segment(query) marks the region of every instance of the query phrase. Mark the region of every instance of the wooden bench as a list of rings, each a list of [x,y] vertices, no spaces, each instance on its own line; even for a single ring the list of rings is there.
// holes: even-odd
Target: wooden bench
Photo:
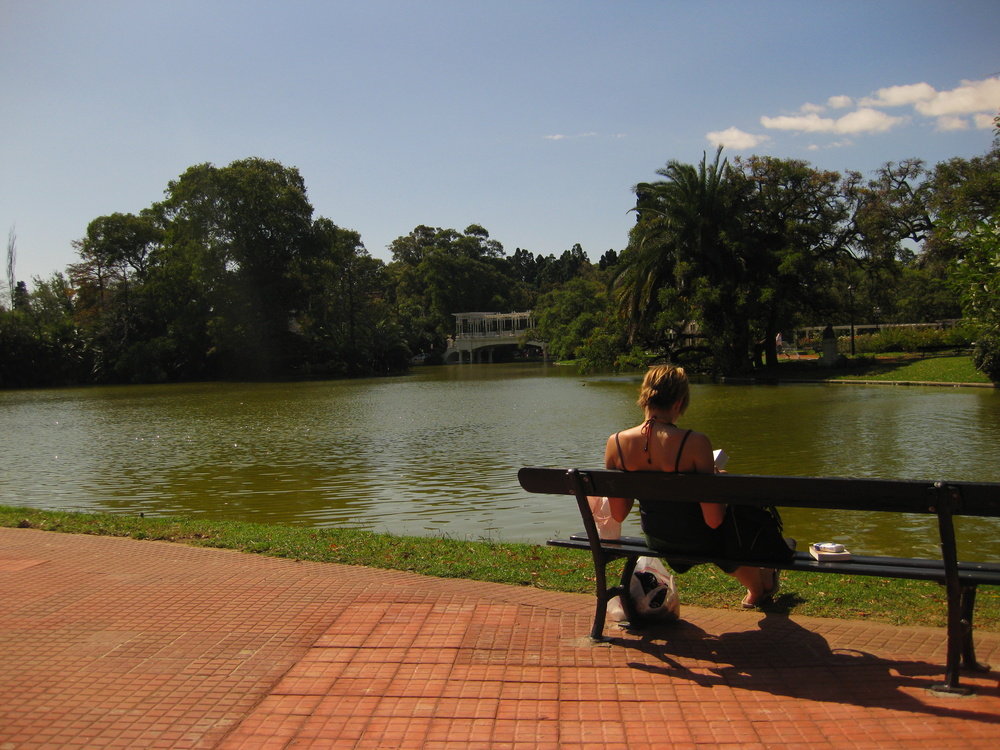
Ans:
[[[941,550],[941,559],[903,558],[853,555],[849,561],[818,562],[806,551],[798,551],[789,563],[767,567],[821,573],[832,573],[935,581],[945,586],[947,595],[947,657],[945,681],[934,689],[954,693],[968,693],[958,682],[961,665],[970,670],[989,670],[975,659],[972,622],[978,584],[1000,585],[1000,563],[958,561],[953,516],[1000,517],[1000,483],[989,483],[735,475],[683,475],[654,472],[630,472],[526,467],[518,471],[521,487],[532,493],[576,496],[585,531],[563,539],[548,540],[550,545],[591,551],[595,567],[597,604],[590,638],[602,641],[608,602],[618,595],[630,620],[637,616],[627,590],[639,556],[667,557],[684,562],[708,563],[720,559],[695,557],[648,549],[643,538],[623,537],[619,540],[600,540],[587,496],[643,498],[645,502],[663,500],[860,511],[930,514],[937,516]],[[620,558],[625,560],[619,584],[607,586],[607,564]],[[760,562],[730,560],[726,561],[761,566]]]

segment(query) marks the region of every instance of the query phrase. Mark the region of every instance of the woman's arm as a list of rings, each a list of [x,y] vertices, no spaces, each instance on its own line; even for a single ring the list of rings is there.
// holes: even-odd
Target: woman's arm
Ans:
[[[719,503],[700,503],[704,519],[707,525],[714,529],[719,527],[723,522],[725,516],[727,505]]]
[[[625,520],[634,504],[634,499],[609,497],[609,505],[612,517],[617,521],[621,522]],[[613,435],[608,438],[606,446],[605,459],[605,468],[622,470],[624,467],[620,465],[620,461],[615,443],[615,436]]]
[[[694,433],[689,440],[690,449],[687,455],[693,462],[691,469],[694,473],[716,473],[714,456],[710,439],[701,433]],[[704,519],[707,525],[712,528],[717,528],[723,523],[727,505],[720,503],[704,503],[700,503]]]

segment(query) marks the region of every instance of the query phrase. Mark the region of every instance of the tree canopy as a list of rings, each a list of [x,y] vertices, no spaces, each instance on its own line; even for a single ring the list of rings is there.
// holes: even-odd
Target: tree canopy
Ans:
[[[720,373],[746,372],[752,365],[755,345],[760,341],[773,359],[775,334],[807,314],[824,310],[834,267],[848,254],[851,245],[850,204],[839,174],[817,171],[804,162],[756,156],[731,166],[718,150],[712,163],[705,155],[698,166],[673,161],[657,172],[665,179],[635,186],[637,221],[620,260],[615,281],[619,312],[627,322],[630,339],[647,347],[677,354],[692,347],[691,324],[695,326]]]
[[[162,200],[134,214],[116,213],[92,219],[76,246],[80,259],[63,272],[27,283],[16,279],[16,235],[10,229],[4,304],[0,303],[0,386],[234,378],[335,377],[404,372],[414,354],[440,355],[454,331],[454,313],[534,311],[538,327],[529,335],[548,341],[553,356],[578,359],[587,369],[625,369],[665,358],[708,372],[735,374],[777,363],[775,337],[806,325],[870,321],[887,324],[964,317],[979,327],[975,361],[995,380],[1000,380],[1000,293],[997,207],[1000,203],[1000,126],[992,148],[979,158],[948,160],[931,168],[916,159],[886,164],[871,177],[818,170],[805,161],[764,156],[725,159],[721,150],[693,165],[673,159],[656,172],[659,179],[635,185],[634,224],[621,251],[609,249],[593,264],[580,244],[546,255],[517,247],[511,255],[479,223],[456,229],[420,225],[391,243],[389,263],[370,256],[357,232],[315,215],[299,170],[261,158],[192,166],[168,183]]]

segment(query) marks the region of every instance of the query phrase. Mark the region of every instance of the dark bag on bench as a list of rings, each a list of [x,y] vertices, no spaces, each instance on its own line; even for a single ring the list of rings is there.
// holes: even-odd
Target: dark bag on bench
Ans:
[[[770,506],[762,507],[751,505],[733,504],[728,507],[721,529],[727,557],[756,562],[786,562],[794,558],[794,553],[782,535],[782,524],[780,516],[776,508]]]

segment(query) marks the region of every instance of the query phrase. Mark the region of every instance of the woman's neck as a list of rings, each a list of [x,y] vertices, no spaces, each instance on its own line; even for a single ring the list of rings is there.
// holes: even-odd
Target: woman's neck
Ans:
[[[644,421],[665,424],[674,426],[679,414],[676,410],[671,410],[667,412],[660,410],[647,410],[645,412],[645,417]]]

